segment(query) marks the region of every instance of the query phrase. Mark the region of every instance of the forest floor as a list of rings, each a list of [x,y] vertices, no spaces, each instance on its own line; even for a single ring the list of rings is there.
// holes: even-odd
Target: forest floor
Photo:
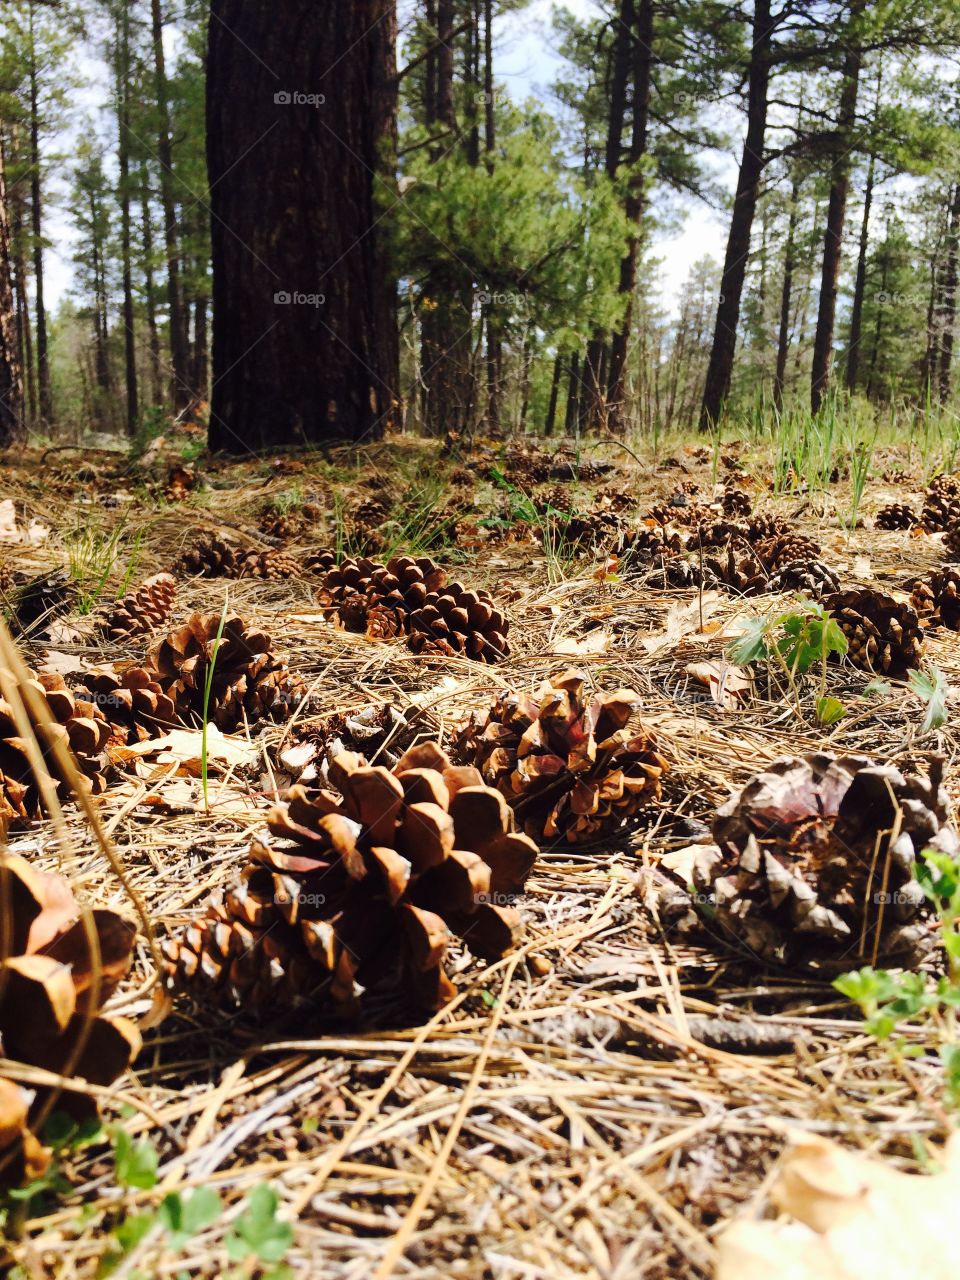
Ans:
[[[632,687],[670,765],[660,803],[620,837],[585,849],[545,848],[519,902],[525,927],[520,949],[491,965],[455,952],[456,999],[422,1026],[317,1029],[304,1012],[257,1019],[184,1001],[150,1031],[134,1070],[101,1095],[103,1115],[159,1151],[158,1186],[120,1190],[97,1144],[64,1163],[69,1187],[37,1204],[12,1254],[25,1275],[92,1276],[114,1248],[120,1217],[156,1204],[160,1193],[211,1185],[223,1195],[225,1214],[175,1250],[150,1236],[115,1264],[117,1275],[220,1275],[229,1269],[223,1240],[250,1188],[269,1181],[295,1231],[285,1264],[318,1280],[378,1277],[631,1280],[712,1275],[718,1231],[740,1213],[763,1210],[769,1176],[792,1128],[817,1133],[912,1172],[945,1135],[943,1118],[929,1103],[936,1064],[893,1065],[824,975],[767,967],[713,939],[674,933],[657,918],[658,861],[706,832],[713,810],[753,772],[782,755],[817,749],[863,752],[901,765],[941,753],[951,800],[960,800],[957,720],[921,736],[922,702],[901,680],[870,693],[868,675],[844,663],[828,668],[826,689],[849,710],[834,726],[817,725],[810,692],[799,709],[765,673],[725,702],[689,671],[691,664],[718,664],[745,621],[790,601],[705,590],[655,590],[636,578],[598,574],[605,556],[545,550],[539,525],[508,534],[524,495],[540,490],[507,455],[526,446],[491,444],[438,462],[435,444],[402,439],[362,447],[234,462],[195,457],[185,483],[164,494],[169,469],[192,441],[172,441],[133,468],[121,454],[29,451],[0,458],[1,498],[12,499],[4,559],[22,577],[66,568],[73,594],[56,620],[20,640],[29,665],[73,677],[95,666],[141,658],[147,642],[107,643],[94,625],[95,607],[131,581],[171,567],[205,530],[247,547],[268,547],[258,523],[266,507],[296,516],[306,502],[327,513],[286,544],[292,554],[350,541],[358,501],[394,508],[370,534],[376,547],[431,554],[469,586],[487,587],[510,615],[510,657],[496,665],[412,654],[399,642],[375,642],[329,625],[318,606],[316,577],[275,580],[180,578],[174,620],[229,605],[259,626],[311,685],[313,699],[300,736],[332,714],[387,703],[416,716],[425,736],[447,740],[458,721],[504,689],[533,690],[544,677],[577,665],[598,688]],[[690,481],[709,499],[717,483],[743,487],[757,511],[780,514],[823,546],[822,558],[849,583],[902,592],[907,578],[942,562],[939,537],[874,529],[872,515],[887,501],[919,501],[928,478],[906,447],[877,449],[855,530],[843,527],[853,504],[849,476],[811,494],[801,478],[772,494],[770,443],[725,445],[715,457],[697,441],[625,450],[611,442],[555,458],[575,465],[564,485],[585,512],[597,510],[596,491],[623,493],[628,523]],[[212,773],[207,810],[195,770],[150,761],[117,777],[97,803],[106,832],[159,937],[202,913],[207,894],[233,879],[284,778],[277,759],[290,726],[272,725],[255,738],[255,763]],[[10,837],[10,849],[67,874],[81,895],[132,914],[125,892],[78,814],[66,810],[72,848],[58,850],[45,823]],[[142,1020],[152,1010],[154,970],[145,942],[110,1010]],[[960,650],[953,632],[929,636],[926,657],[960,688]],[[601,477],[577,479],[581,461],[611,465]]]

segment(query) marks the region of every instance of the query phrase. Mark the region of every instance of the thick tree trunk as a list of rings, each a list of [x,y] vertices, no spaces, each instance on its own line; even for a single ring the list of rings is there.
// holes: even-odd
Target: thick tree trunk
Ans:
[[[214,0],[211,10],[207,88],[208,166],[212,206],[213,308],[213,395],[209,436],[211,448],[239,452],[290,444],[376,437],[397,412],[399,380],[395,285],[386,262],[377,202],[392,193],[396,94],[396,24],[393,0],[358,0],[348,6],[289,0],[279,22],[275,5],[265,0]]]
[[[30,114],[31,228],[32,235],[35,293],[36,353],[39,414],[41,422],[47,427],[53,426],[54,416],[49,366],[47,325],[44,295],[44,265],[42,235],[41,157],[39,139],[39,100],[38,71],[34,47],[33,8],[31,3],[30,14],[30,34],[31,50],[29,76]]]
[[[823,255],[817,323],[814,342],[811,376],[811,411],[815,416],[819,411],[830,382],[839,277],[846,207],[849,185],[851,140],[855,126],[860,70],[862,59],[861,38],[858,26],[865,0],[854,0],[851,7],[837,125],[840,142],[831,166],[831,177]]]
[[[947,254],[944,275],[941,308],[941,342],[937,383],[940,402],[946,401],[950,393],[957,304],[958,278],[958,257],[960,253],[960,181],[954,185],[950,209],[947,237]]]
[[[139,420],[139,406],[131,251],[131,203],[129,169],[130,111],[130,0],[125,0],[118,21],[117,44],[117,97],[119,194],[121,217],[121,257],[125,362],[126,424],[127,434],[131,436],[136,432]]]
[[[156,102],[158,117],[157,155],[160,163],[160,188],[164,219],[164,235],[167,260],[167,294],[169,318],[169,340],[172,368],[172,397],[176,408],[183,408],[189,400],[187,318],[184,310],[180,280],[180,253],[168,90],[163,43],[163,27],[160,0],[151,0],[151,16]],[[210,27],[217,25],[214,17]],[[211,15],[217,12],[211,6]]]
[[[629,158],[631,166],[630,183],[626,205],[627,217],[636,229],[630,240],[627,253],[621,263],[619,291],[624,300],[624,315],[620,328],[613,336],[610,351],[607,398],[610,429],[623,434],[626,430],[625,393],[627,356],[632,323],[634,296],[636,289],[641,240],[641,224],[644,205],[644,184],[640,164],[646,153],[654,34],[654,0],[638,0],[636,12],[636,30],[634,42],[634,77],[632,134]]]
[[[774,28],[770,0],[755,0],[748,82],[747,128],[728,237],[713,341],[706,378],[699,425],[701,431],[710,430],[719,422],[730,389],[743,287],[764,160],[772,36]]]
[[[16,315],[11,276],[11,247],[6,195],[4,154],[0,147],[0,446],[6,446],[23,435],[23,386],[16,327]]]
[[[852,304],[845,379],[847,389],[852,393],[856,390],[859,368],[860,346],[862,338],[862,317],[866,285],[866,268],[869,239],[869,224],[872,205],[875,170],[875,157],[872,152],[869,159],[859,240],[857,266]]]

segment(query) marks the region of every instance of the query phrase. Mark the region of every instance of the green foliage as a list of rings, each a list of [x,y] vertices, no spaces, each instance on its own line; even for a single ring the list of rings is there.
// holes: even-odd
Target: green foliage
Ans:
[[[945,724],[948,717],[946,702],[950,689],[947,677],[935,664],[929,662],[923,671],[911,669],[908,673],[908,683],[911,691],[918,696],[925,707],[925,712],[920,732],[924,734]]]
[[[279,1199],[276,1192],[266,1184],[260,1184],[252,1189],[248,1197],[246,1207],[236,1221],[226,1241],[228,1254],[233,1262],[243,1263],[253,1258],[265,1263],[280,1263],[292,1243],[293,1233],[291,1226],[277,1217]]]
[[[939,915],[947,972],[940,977],[913,971],[896,973],[868,966],[835,979],[834,987],[859,1007],[865,1019],[865,1031],[879,1041],[895,1059],[927,1056],[928,1047],[936,1050],[943,1072],[945,1103],[954,1110],[960,1110],[960,1063],[956,1019],[960,1003],[960,859],[930,848],[923,852],[915,870],[916,880]],[[897,1031],[908,1027],[915,1033],[911,1041]]]
[[[772,661],[784,674],[794,697],[797,714],[801,714],[800,692],[796,677],[806,675],[819,663],[819,691],[815,705],[815,719],[824,727],[836,724],[847,712],[841,701],[826,694],[827,662],[831,655],[843,656],[847,649],[847,641],[839,626],[822,604],[802,598],[795,608],[782,613],[756,617],[749,620],[740,636],[728,646],[727,655],[730,661],[741,666],[763,661]]]

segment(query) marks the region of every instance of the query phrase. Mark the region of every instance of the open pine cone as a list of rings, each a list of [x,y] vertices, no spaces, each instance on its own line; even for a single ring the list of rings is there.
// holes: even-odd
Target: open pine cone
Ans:
[[[741,488],[734,487],[725,489],[720,498],[720,502],[723,513],[727,516],[750,516],[752,509],[752,503],[749,495]]]
[[[410,614],[408,646],[413,652],[428,655],[462,656],[483,662],[496,663],[510,653],[507,635],[509,624],[504,614],[496,607],[492,598],[485,590],[473,591],[458,582],[449,582],[442,589],[428,594],[424,604]]]
[[[909,530],[918,524],[918,517],[911,505],[895,502],[882,507],[877,513],[875,519],[876,528],[883,530]]]
[[[389,997],[399,1009],[436,1010],[454,994],[443,964],[452,933],[462,937],[473,954],[495,960],[513,947],[519,932],[520,916],[508,901],[522,889],[538,852],[532,841],[512,831],[512,816],[500,793],[484,785],[475,769],[454,769],[438,747],[428,743],[409,750],[392,770],[367,766],[362,757],[346,753],[335,759],[329,775],[343,798],[322,791],[312,798],[299,786],[268,816],[269,831],[283,842],[255,839],[239,883],[212,905],[206,918],[165,943],[165,953],[174,987],[213,990],[227,1003],[251,1007],[305,1004],[321,1012],[355,1016],[368,999]]]
[[[912,585],[911,603],[919,616],[930,626],[941,625],[953,631],[960,631],[960,566],[948,565],[942,569],[932,572],[925,577],[915,580]]]
[[[852,588],[824,597],[823,604],[839,625],[848,640],[847,656],[854,665],[875,673],[896,675],[918,666],[923,652],[923,637],[917,613],[910,604],[899,602],[889,595],[871,588]]]
[[[98,1011],[127,971],[135,938],[134,927],[110,910],[93,910],[92,923],[101,957],[96,967],[80,908],[64,878],[40,873],[19,857],[0,855],[0,950],[0,1051],[3,1057],[56,1073],[64,1072],[93,1084],[107,1086],[126,1070],[141,1045],[135,1027],[125,1019],[100,1017]],[[0,1184],[10,1186],[39,1175],[50,1158],[28,1127],[43,1120],[51,1105],[78,1121],[97,1115],[95,1099],[84,1092],[65,1090],[52,1100],[48,1088],[37,1089],[31,1102],[12,1081],[0,1078]]]
[[[129,667],[121,672],[108,668],[94,669],[85,675],[83,682],[90,695],[90,700],[109,723],[111,731],[110,743],[120,745],[133,745],[156,737],[182,724],[175,704],[158,682],[154,674],[141,667]]]
[[[221,621],[219,613],[193,614],[185,625],[173,631],[149,653],[142,670],[172,701],[177,716],[183,723],[197,723],[202,719],[205,684],[211,658],[216,654],[208,705],[208,716],[223,732],[235,732],[246,723],[253,725],[269,720],[281,723],[292,715],[306,693],[306,683],[274,653],[271,637],[250,628],[238,614],[225,619],[219,644],[216,640]]]
[[[960,522],[960,497],[947,490],[935,491],[932,487],[925,499],[920,518],[920,527],[928,532],[939,532],[948,530]]]
[[[106,615],[105,624],[110,639],[119,641],[148,634],[167,623],[171,614],[176,593],[176,579],[169,573],[160,573],[146,579],[136,590],[120,599]]]
[[[281,550],[271,549],[259,551],[250,550],[238,559],[236,576],[240,578],[256,578],[270,580],[277,580],[298,577],[301,572],[301,565],[297,558]]]
[[[786,563],[771,575],[766,585],[766,592],[773,593],[799,592],[817,600],[825,594],[840,592],[840,583],[838,577],[824,562],[818,559],[805,559]]]
[[[766,589],[768,576],[765,566],[751,548],[740,550],[732,542],[727,545],[726,553],[718,556],[707,556],[703,558],[704,569],[715,582],[741,595],[752,595],[760,593]]]
[[[652,734],[640,727],[634,731],[627,727],[640,699],[634,691],[625,689],[590,696],[585,674],[572,670],[542,684],[536,695],[510,694],[499,698],[487,712],[474,714],[458,731],[457,748],[461,759],[479,768],[485,782],[498,788],[509,802],[524,830],[532,837],[576,843],[611,833],[660,796],[660,780],[667,767]]]
[[[233,578],[237,576],[239,562],[241,557],[236,549],[216,534],[201,534],[194,543],[186,549],[176,567],[176,571],[183,576],[214,578],[222,577]]]
[[[955,855],[960,845],[956,833],[947,820],[946,797],[940,786],[940,765],[935,761],[929,780],[858,756],[840,757],[820,753],[806,757],[782,759],[750,779],[743,789],[717,811],[713,824],[714,846],[702,845],[682,878],[711,904],[703,914],[709,925],[766,960],[781,963],[825,964],[848,968],[882,958],[911,961],[934,944],[937,935],[914,871],[919,852],[930,847]]]
[[[96,795],[105,789],[104,771],[107,766],[106,748],[111,736],[110,726],[100,708],[75,696],[67,687],[61,675],[29,673],[30,688],[43,699],[47,712],[41,720],[35,721],[28,707],[28,715],[35,727],[42,725],[37,737],[45,765],[62,795],[69,794],[69,789],[48,741],[48,737],[58,739],[70,747],[80,772]],[[0,697],[0,825],[12,822],[28,822],[40,817],[42,805],[41,792],[31,765],[26,741],[20,736],[12,707]]]

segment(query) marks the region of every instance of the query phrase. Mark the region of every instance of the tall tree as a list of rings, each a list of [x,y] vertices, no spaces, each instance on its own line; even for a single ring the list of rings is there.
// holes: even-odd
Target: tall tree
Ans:
[[[130,161],[131,125],[130,99],[131,95],[131,0],[119,0],[116,12],[113,48],[117,123],[118,190],[121,219],[121,266],[123,301],[122,306],[124,336],[126,407],[126,430],[131,436],[136,432],[139,419],[139,407],[132,263],[131,228],[131,194]]]
[[[359,0],[347,6],[290,0],[278,22],[276,7],[265,0],[213,0],[207,64],[207,139],[212,218],[213,282],[213,389],[209,447],[232,452],[379,435],[397,409],[398,351],[395,314],[396,288],[385,260],[380,199],[391,199],[396,98],[395,17],[393,0]]]
[[[11,248],[4,166],[4,151],[0,145],[0,445],[6,445],[19,438],[23,429],[23,388],[11,271]]]

